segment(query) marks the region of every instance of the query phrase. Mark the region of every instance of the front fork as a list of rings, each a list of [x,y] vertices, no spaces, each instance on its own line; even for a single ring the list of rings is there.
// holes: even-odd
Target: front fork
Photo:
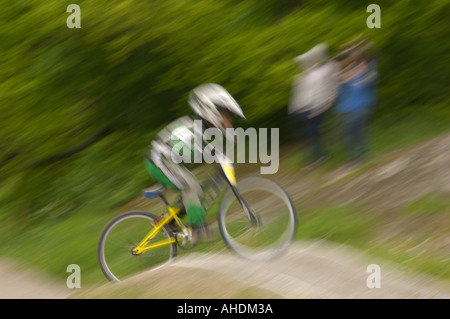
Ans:
[[[232,190],[234,194],[235,195],[244,211],[244,212],[249,219],[252,226],[259,226],[260,222],[258,218],[250,209],[248,205],[244,199],[235,186],[230,184]]]
[[[237,184],[235,174],[234,167],[226,162],[222,162],[220,165],[222,169],[223,174],[225,178],[239,202],[244,211],[244,212],[249,219],[252,226],[259,226],[260,222],[256,215],[251,211],[248,205],[242,196],[239,192],[236,186]]]

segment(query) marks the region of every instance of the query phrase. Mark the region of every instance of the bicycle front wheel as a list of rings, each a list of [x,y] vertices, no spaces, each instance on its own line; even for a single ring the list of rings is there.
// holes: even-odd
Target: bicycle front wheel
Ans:
[[[163,245],[144,252],[144,253],[137,255],[132,254],[132,249],[140,243],[150,231],[157,216],[147,212],[129,212],[120,215],[113,219],[104,229],[100,237],[97,250],[98,260],[103,273],[111,281],[119,281],[131,275],[153,268],[163,265],[176,257],[177,253],[177,243],[172,243]],[[166,241],[172,239],[172,231],[165,225],[151,242]]]
[[[265,178],[257,177],[250,177],[238,182],[237,189],[249,208],[254,218],[250,218],[245,214],[241,204],[233,192],[230,189],[224,196],[220,206],[219,217],[219,228],[222,236],[226,244],[233,252],[242,257],[253,260],[270,260],[282,254],[289,246],[295,234],[297,223],[296,210],[290,198],[283,188],[273,181]]]

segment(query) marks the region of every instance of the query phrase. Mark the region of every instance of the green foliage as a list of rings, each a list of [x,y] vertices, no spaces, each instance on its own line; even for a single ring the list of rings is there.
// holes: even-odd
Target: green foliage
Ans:
[[[154,134],[167,122],[188,112],[186,101],[188,92],[195,86],[205,82],[218,82],[225,86],[242,105],[249,122],[240,124],[279,127],[286,129],[287,114],[285,110],[289,97],[291,81],[297,71],[292,61],[295,56],[324,41],[330,45],[332,53],[337,53],[339,45],[364,32],[376,43],[380,53],[380,102],[377,113],[384,114],[388,111],[415,112],[413,106],[425,108],[425,103],[441,103],[440,111],[448,115],[449,60],[445,60],[449,50],[447,17],[450,7],[448,1],[380,1],[382,28],[370,30],[366,26],[366,7],[371,2],[325,1],[263,1],[173,0],[75,1],[81,8],[81,29],[68,29],[66,25],[68,1],[28,1],[13,1],[1,11],[0,30],[2,54],[0,58],[0,109],[2,121],[0,127],[0,202],[3,214],[16,214],[31,219],[65,215],[81,205],[100,204],[111,207],[137,193],[139,188],[151,182],[142,163],[142,159]]]

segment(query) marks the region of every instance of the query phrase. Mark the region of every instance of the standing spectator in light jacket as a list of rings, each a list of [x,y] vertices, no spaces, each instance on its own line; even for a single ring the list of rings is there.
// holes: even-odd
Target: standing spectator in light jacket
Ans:
[[[302,72],[295,77],[288,107],[288,111],[293,120],[297,132],[301,136],[300,128],[305,127],[307,136],[311,141],[312,154],[311,155],[313,164],[321,162],[325,157],[321,133],[321,128],[325,111],[329,109],[333,103],[337,95],[339,83],[337,64],[333,61],[328,61],[328,46],[323,43],[316,46],[306,53],[295,58],[295,60]]]

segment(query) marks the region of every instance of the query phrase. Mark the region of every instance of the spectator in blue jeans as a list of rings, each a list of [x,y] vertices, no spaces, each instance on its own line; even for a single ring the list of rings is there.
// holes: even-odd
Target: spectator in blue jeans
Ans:
[[[375,59],[369,59],[364,56],[364,48],[365,40],[359,43],[354,45],[345,51],[343,55],[344,57],[341,61],[342,68],[341,75],[341,83],[335,108],[335,112],[339,114],[344,132],[345,142],[348,149],[348,159],[350,163],[359,163],[365,159],[369,146],[368,127],[374,108],[377,102],[377,84],[378,80],[377,69],[377,64]]]

